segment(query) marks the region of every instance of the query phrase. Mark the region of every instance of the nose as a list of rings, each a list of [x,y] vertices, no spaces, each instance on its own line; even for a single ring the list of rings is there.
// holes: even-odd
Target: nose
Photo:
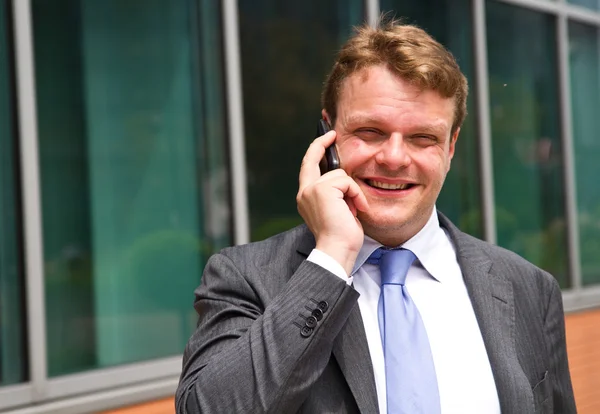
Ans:
[[[401,133],[394,133],[382,142],[375,157],[376,162],[381,165],[385,165],[389,170],[396,170],[404,168],[411,163],[410,150]]]

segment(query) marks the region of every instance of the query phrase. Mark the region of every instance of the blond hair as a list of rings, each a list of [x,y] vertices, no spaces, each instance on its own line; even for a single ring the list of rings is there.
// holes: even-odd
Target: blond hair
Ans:
[[[375,28],[364,25],[356,29],[356,34],[347,41],[338,54],[337,59],[325,82],[322,95],[322,106],[330,116],[332,123],[335,123],[339,93],[344,80],[353,74],[371,66],[385,65],[391,72],[422,90],[433,90],[445,98],[454,98],[455,110],[452,133],[461,126],[467,114],[466,103],[468,92],[468,84],[454,57],[447,49],[419,27],[401,23],[397,20],[393,19],[388,21],[380,21]]]

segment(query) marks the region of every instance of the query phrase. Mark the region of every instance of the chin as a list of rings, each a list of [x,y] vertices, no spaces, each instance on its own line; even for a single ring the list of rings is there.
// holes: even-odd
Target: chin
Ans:
[[[405,208],[398,211],[391,211],[387,210],[384,214],[367,214],[359,212],[358,217],[365,231],[365,234],[379,242],[391,246],[396,246],[401,244],[415,235],[425,224],[429,216],[426,217],[418,212],[407,212]]]
[[[400,230],[408,225],[412,221],[404,214],[399,214],[395,215],[387,213],[388,214],[375,216],[367,214],[359,214],[358,218],[365,228],[387,233]]]

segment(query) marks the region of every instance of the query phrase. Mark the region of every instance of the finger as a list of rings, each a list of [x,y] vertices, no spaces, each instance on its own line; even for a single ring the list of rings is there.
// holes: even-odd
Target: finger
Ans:
[[[352,182],[349,186],[345,194],[349,201],[350,199],[357,210],[363,211],[367,211],[369,207],[368,202],[364,193],[358,184],[354,180],[350,178]]]
[[[312,142],[307,151],[303,160],[303,163],[318,163],[321,159],[324,154],[326,148],[333,144],[335,141],[336,134],[334,130],[332,130],[317,138]]]
[[[299,175],[299,184],[300,189],[304,188],[307,185],[317,180],[321,176],[319,168],[319,163],[325,153],[325,149],[329,146],[334,143],[336,134],[335,131],[331,130],[322,136],[315,139],[309,147],[303,159]]]
[[[327,172],[321,176],[320,175],[320,180],[324,181],[330,179],[338,177],[349,177],[345,171],[345,170],[339,168]]]
[[[356,217],[357,215],[357,210],[355,205],[353,199],[349,197],[345,197],[344,199],[350,210],[352,214]]]
[[[335,139],[335,130],[329,130],[329,131],[313,140],[313,143],[317,141],[325,141],[322,143],[326,146],[330,145]],[[331,133],[333,132],[334,134]]]
[[[344,173],[345,174],[330,178],[326,181],[333,187],[341,191],[346,199],[350,199],[358,210],[367,211],[369,207],[367,199],[359,185],[354,180]]]

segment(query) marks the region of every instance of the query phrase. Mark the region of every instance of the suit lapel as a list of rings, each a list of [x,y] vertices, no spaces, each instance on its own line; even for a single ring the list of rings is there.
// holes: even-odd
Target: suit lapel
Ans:
[[[375,413],[379,411],[373,370],[362,318],[357,303],[353,308],[344,327],[334,341],[333,354],[347,382],[361,413]],[[307,228],[301,239],[297,249],[301,259],[297,264],[295,261],[292,265],[297,267],[310,253],[315,246],[315,239]]]
[[[480,244],[454,227],[444,216],[439,214],[440,223],[448,232],[454,243],[457,253],[457,257],[481,332],[487,352],[494,377],[501,407],[503,413],[521,412],[526,407],[533,407],[533,395],[525,391],[530,390],[529,383],[518,361],[515,340],[515,308],[512,284],[501,275],[493,274],[491,261],[482,249]]]

